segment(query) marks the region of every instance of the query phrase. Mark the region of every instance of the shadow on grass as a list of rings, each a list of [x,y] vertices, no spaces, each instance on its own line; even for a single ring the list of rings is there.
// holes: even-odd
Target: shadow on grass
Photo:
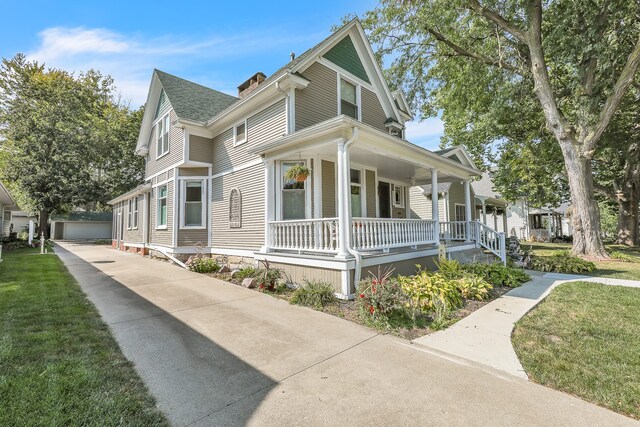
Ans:
[[[134,363],[137,371],[157,399],[158,405],[174,425],[187,425],[198,421],[206,425],[245,425],[261,402],[276,382],[272,379],[148,301],[88,263],[60,246],[56,246],[56,252],[109,325],[125,356]]]

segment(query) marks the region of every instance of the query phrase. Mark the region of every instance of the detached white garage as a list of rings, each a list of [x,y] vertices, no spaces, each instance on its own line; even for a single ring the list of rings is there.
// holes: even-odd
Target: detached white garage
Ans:
[[[51,234],[54,240],[72,240],[95,239],[112,239],[112,212],[84,212],[74,212],[64,215],[56,215],[51,217]]]

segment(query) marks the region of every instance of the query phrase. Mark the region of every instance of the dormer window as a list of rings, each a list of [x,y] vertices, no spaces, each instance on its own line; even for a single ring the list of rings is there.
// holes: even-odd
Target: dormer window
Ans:
[[[237,146],[247,141],[247,124],[246,120],[234,126],[233,132],[234,140],[234,146]]]
[[[169,136],[170,122],[169,113],[168,113],[160,119],[157,124],[157,158],[161,157],[169,152]]]
[[[359,105],[358,86],[347,81],[343,79],[340,79],[340,109],[339,114],[343,114],[351,117],[359,121]]]

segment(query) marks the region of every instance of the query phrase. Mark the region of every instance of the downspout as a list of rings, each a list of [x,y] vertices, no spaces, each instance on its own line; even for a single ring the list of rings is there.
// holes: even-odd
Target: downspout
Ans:
[[[291,131],[292,126],[291,123],[292,122],[291,118],[291,114],[290,97],[288,93],[283,90],[280,86],[279,81],[275,81],[275,86],[276,90],[284,95],[286,112],[287,128],[287,134],[293,133]]]
[[[345,163],[344,174],[345,181],[350,187],[350,164],[348,148],[357,141],[359,134],[359,127],[353,127],[352,136],[345,144],[344,157],[344,165]],[[354,278],[354,289],[361,279],[361,271],[362,257],[360,253],[352,248],[350,242],[346,248],[348,253],[354,256],[355,261]],[[351,219],[351,204],[349,199],[348,207],[349,217]],[[349,233],[351,228],[351,224],[349,224]],[[350,191],[346,193],[350,195]]]

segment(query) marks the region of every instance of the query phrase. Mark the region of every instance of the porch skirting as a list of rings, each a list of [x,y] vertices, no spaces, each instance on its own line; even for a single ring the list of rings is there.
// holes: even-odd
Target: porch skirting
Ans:
[[[341,299],[351,299],[355,296],[356,288],[354,281],[356,262],[353,258],[344,260],[326,256],[303,255],[272,252],[267,253],[255,252],[255,259],[259,261],[268,261],[271,267],[282,269],[293,282],[302,284],[305,279],[311,281],[322,281],[330,283],[334,286],[336,296]],[[372,274],[377,274],[378,268],[394,268],[394,274],[410,275],[416,272],[416,264],[420,264],[423,268],[436,269],[435,263],[438,257],[438,248],[434,246],[420,249],[403,251],[393,253],[363,254],[361,266],[361,278],[365,278]],[[447,253],[453,253],[477,249],[475,243],[452,245],[447,247]]]

